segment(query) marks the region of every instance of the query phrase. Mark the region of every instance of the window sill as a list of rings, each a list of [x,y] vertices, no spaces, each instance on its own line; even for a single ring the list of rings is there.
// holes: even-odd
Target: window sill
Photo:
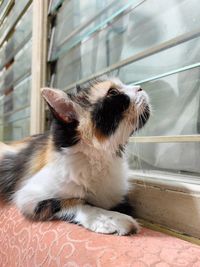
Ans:
[[[176,174],[164,174],[160,172],[148,173],[143,173],[135,171],[131,171],[130,178],[134,186],[130,194],[130,198],[135,207],[136,211],[138,217],[147,221],[158,224],[178,232],[182,234],[200,238],[200,229],[199,225],[200,217],[200,186],[197,179],[194,177],[185,176]]]

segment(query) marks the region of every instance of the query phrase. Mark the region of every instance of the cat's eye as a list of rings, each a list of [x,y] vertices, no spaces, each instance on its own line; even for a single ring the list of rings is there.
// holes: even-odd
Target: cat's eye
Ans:
[[[110,88],[107,93],[108,96],[114,96],[119,94],[119,91],[115,88]]]

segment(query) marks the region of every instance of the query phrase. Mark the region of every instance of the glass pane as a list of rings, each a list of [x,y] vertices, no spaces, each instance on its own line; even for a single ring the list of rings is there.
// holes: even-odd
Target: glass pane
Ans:
[[[167,135],[175,135],[200,134],[200,68],[195,68],[190,70],[182,72],[169,76],[148,83],[140,84],[146,90],[149,95],[153,111],[151,116],[147,124],[138,134],[142,136]]]
[[[51,3],[50,12],[50,13],[54,13],[58,7],[62,4],[64,0],[51,0],[50,3]]]
[[[136,174],[140,175],[144,174],[149,176],[157,174],[175,174],[184,175],[187,177],[190,175],[200,177],[200,143],[196,142],[196,143],[149,143],[144,143],[138,144],[131,143],[128,145],[129,163],[130,167]]]
[[[31,69],[32,55],[32,40],[30,40],[20,51],[16,56],[15,59],[13,66],[14,76],[14,83],[16,83],[16,82],[29,74],[30,74]]]
[[[32,43],[31,39],[32,33],[32,6],[30,0],[22,0],[20,1],[13,1],[13,5],[9,14],[0,26],[0,43],[2,44],[0,50],[0,140],[6,141],[10,141],[19,139],[29,135],[30,121],[29,123],[30,115],[30,103],[31,79],[30,75],[31,69]]]
[[[18,22],[15,28],[14,37],[16,43],[16,47],[17,45],[19,46],[21,42],[25,39],[31,34],[32,30],[32,11],[33,13],[32,4],[27,10],[26,12]]]
[[[8,94],[0,97],[0,119],[1,133],[0,140],[8,141],[15,140],[22,138],[29,135],[29,128],[30,124],[29,120],[30,116],[30,107],[29,109],[30,101],[29,97],[30,91],[30,78],[28,78],[15,87],[13,92],[11,92]]]
[[[3,14],[4,13],[7,6],[10,1],[11,0],[4,0],[0,2],[0,20],[1,18],[1,14]]]
[[[57,68],[57,74],[55,86],[62,88],[66,87],[71,83],[95,73],[111,65],[143,51],[149,48],[169,40],[178,36],[198,29],[198,21],[200,21],[200,9],[195,8],[198,4],[198,0],[184,0],[178,1],[174,0],[166,1],[168,0],[159,1],[159,6],[156,0],[149,0],[133,9],[130,8],[128,12],[113,22],[89,37],[85,38],[83,35],[82,41],[77,44],[73,47],[72,43],[64,44],[59,48],[59,42],[55,42],[53,53],[54,55],[57,48],[59,57]],[[197,45],[198,39],[195,44],[191,41],[187,45],[183,45],[178,55],[174,58],[171,64],[165,53],[161,55],[166,61],[167,67],[160,68],[155,66],[158,60],[162,66],[161,60],[152,57],[154,61],[154,65],[152,70],[148,70],[150,60],[146,59],[146,63],[141,62],[136,65],[136,74],[142,70],[141,65],[147,64],[144,77],[150,74],[159,73],[162,71],[167,71],[173,67],[178,67],[196,60],[193,56],[189,61],[188,57],[184,57],[181,62],[177,59],[183,51],[188,52],[190,47],[195,46],[197,50]],[[130,77],[131,73],[127,73],[125,78],[132,81],[136,79]],[[173,55],[177,49],[169,53]],[[140,79],[142,75],[138,75],[136,78]],[[130,66],[129,72],[133,72]],[[193,18],[191,21],[191,14],[193,14]],[[126,72],[126,68],[124,71],[121,76]],[[87,33],[87,28],[83,30]],[[134,0],[132,5],[135,5]],[[71,38],[69,41],[72,42]]]
[[[7,115],[5,115],[5,99],[4,102],[4,114],[2,126],[2,136],[1,140],[8,141],[17,140],[29,135],[30,122],[29,117],[30,119],[30,109],[29,107],[22,109],[18,111],[7,113]],[[11,94],[8,99],[7,97],[7,101],[10,99],[13,106],[13,98],[11,98]]]
[[[79,1],[65,1],[62,7],[59,11],[57,18],[57,22],[54,41],[53,46],[53,53],[52,58],[55,58],[59,52],[59,50],[66,49],[79,39],[85,35],[88,30],[93,28],[106,19],[115,12],[125,5],[129,1],[125,0],[121,1],[111,0],[101,0],[91,1],[89,0]],[[71,32],[79,27],[85,23],[86,22],[89,24],[85,27],[68,41],[66,39]],[[102,15],[102,10],[104,11]]]
[[[5,57],[6,59],[5,54],[5,50],[7,42],[3,42],[5,43],[1,46],[0,51],[0,71],[3,67],[5,62]]]
[[[30,40],[19,52],[15,57],[13,64],[7,69],[5,71],[2,75],[2,86],[0,90],[1,91],[3,92],[6,89],[11,87],[16,84],[23,79],[28,76],[29,76],[31,71],[32,55],[31,51],[32,47],[32,41]]]
[[[10,123],[4,125],[3,130],[3,139],[4,141],[8,141],[19,140],[29,135],[30,122],[29,118],[25,118],[27,119],[20,120]],[[1,127],[0,130],[1,131]],[[1,132],[0,133],[1,135]]]
[[[7,113],[11,113],[9,112],[13,111],[13,94],[14,93],[10,92],[5,95],[4,96],[3,102],[4,101],[3,105],[4,115]]]
[[[13,96],[14,101],[13,106],[14,110],[16,110],[24,107],[30,105],[30,99],[31,83],[31,79],[29,76],[28,78],[24,80],[20,83],[18,84],[14,87]]]
[[[19,16],[24,9],[27,5],[30,0],[22,0],[18,1],[15,1],[15,4],[13,8],[9,14],[8,18],[6,19],[0,27],[0,41],[4,36],[4,35],[10,31],[12,29],[16,22]]]
[[[2,52],[0,52],[0,57],[2,54],[2,57],[0,61],[0,69],[16,55],[17,53],[31,37],[32,31],[32,6],[29,7],[29,8],[21,19],[20,19],[15,28],[15,30],[13,34],[5,44],[3,47]]]
[[[2,92],[3,92],[8,88],[12,87],[12,86],[14,82],[14,76],[13,69],[13,65],[12,65],[10,66],[8,67],[10,68],[5,69],[4,78],[3,76],[4,80],[3,83]]]
[[[4,107],[4,96],[0,96],[0,125],[4,124],[3,123],[3,119]]]
[[[5,73],[5,69],[2,69],[0,72],[0,97],[3,93],[4,81]]]
[[[8,120],[7,113],[9,113],[9,117],[10,117],[10,113],[18,116],[15,112],[29,106],[30,104],[30,99],[31,83],[31,79],[29,76],[28,78],[24,80],[15,86],[13,91],[11,91],[5,95],[0,97],[0,111]]]
[[[124,82],[129,83],[133,83],[142,81],[142,80],[154,78],[156,76],[162,75],[171,71],[175,71],[186,66],[196,64],[200,64],[200,45],[199,47],[200,38],[195,38],[195,39],[185,42],[174,47],[168,49],[132,63],[126,66],[122,67],[118,70],[118,75]],[[185,56],[188,54],[189,52],[189,56]]]

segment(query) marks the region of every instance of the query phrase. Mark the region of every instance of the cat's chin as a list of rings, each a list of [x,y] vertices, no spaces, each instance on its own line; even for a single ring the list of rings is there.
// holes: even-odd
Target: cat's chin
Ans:
[[[134,131],[131,134],[131,135],[137,131],[143,128],[147,122],[149,120],[151,111],[150,110],[150,106],[146,103],[145,103],[142,108],[143,111],[140,113],[137,119],[137,126],[136,126]]]

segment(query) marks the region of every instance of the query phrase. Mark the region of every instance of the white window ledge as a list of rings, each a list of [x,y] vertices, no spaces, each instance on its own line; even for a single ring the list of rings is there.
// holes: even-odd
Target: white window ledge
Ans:
[[[135,171],[130,172],[130,178],[134,186],[130,194],[130,198],[135,207],[136,211],[138,217],[154,223],[157,223],[166,227],[184,234],[198,238],[200,238],[200,188],[199,179],[193,176],[189,176],[169,173],[164,173],[156,171],[149,172]]]

